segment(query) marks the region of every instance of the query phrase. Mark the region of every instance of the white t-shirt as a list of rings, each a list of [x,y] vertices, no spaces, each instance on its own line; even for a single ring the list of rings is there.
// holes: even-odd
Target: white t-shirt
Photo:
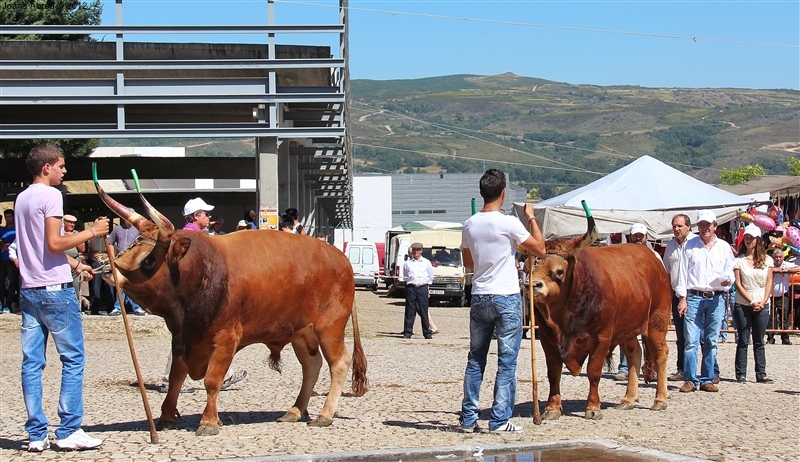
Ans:
[[[34,183],[18,195],[15,204],[15,218],[17,233],[17,250],[22,288],[30,288],[72,282],[71,270],[65,252],[51,253],[47,248],[45,242],[45,219],[51,217],[63,217],[63,201],[61,193],[58,189],[41,183]]]
[[[465,222],[462,233],[462,248],[469,249],[474,260],[472,294],[479,295],[512,295],[520,292],[515,256],[517,244],[525,241],[531,236],[517,217],[505,215],[498,211],[491,212],[480,212],[472,216]]]

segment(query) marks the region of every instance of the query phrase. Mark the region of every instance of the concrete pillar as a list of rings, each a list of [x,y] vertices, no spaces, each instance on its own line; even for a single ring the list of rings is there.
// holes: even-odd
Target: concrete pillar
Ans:
[[[256,147],[258,158],[258,178],[257,185],[258,205],[259,209],[257,212],[260,216],[262,211],[266,208],[279,206],[279,195],[278,152],[277,137],[261,137],[257,139]]]

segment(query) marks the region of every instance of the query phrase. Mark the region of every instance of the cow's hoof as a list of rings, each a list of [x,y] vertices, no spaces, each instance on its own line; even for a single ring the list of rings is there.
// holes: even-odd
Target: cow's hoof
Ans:
[[[159,420],[156,425],[156,429],[159,431],[168,430],[173,430],[177,428],[177,421],[167,420]]]
[[[196,434],[196,436],[213,436],[218,434],[219,432],[219,427],[217,426],[201,426],[197,429]]]
[[[556,420],[560,418],[561,416],[561,412],[557,410],[545,410],[544,414],[542,415],[542,419],[545,420]]]
[[[308,422],[308,426],[317,427],[326,427],[332,425],[332,419],[330,419],[322,417],[317,417],[317,418],[313,420]]]
[[[667,404],[666,402],[658,401],[654,401],[654,402],[653,406],[649,409],[656,411],[662,411],[667,409]]]
[[[630,410],[634,408],[634,404],[627,401],[623,400],[615,407],[615,409],[620,410]]]
[[[302,416],[291,412],[287,412],[285,415],[277,419],[278,422],[287,422],[291,423],[298,422],[301,420]]]
[[[587,409],[585,412],[585,419],[596,420],[602,420],[603,418],[603,414],[601,410],[591,410]]]

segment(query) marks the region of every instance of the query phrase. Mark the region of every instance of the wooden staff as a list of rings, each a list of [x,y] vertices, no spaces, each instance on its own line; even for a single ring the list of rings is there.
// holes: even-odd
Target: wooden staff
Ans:
[[[528,290],[530,313],[529,317],[530,321],[531,358],[532,376],[532,390],[533,412],[533,423],[536,425],[542,425],[542,418],[540,413],[538,395],[538,377],[536,363],[536,344],[535,340],[536,334],[534,299],[532,279],[532,265],[528,265]]]
[[[149,404],[145,388],[137,358],[125,307],[123,302],[121,289],[120,288],[117,275],[113,250],[107,236],[105,236],[104,241],[114,281],[117,298],[119,300],[121,312],[126,332],[128,344],[133,362],[140,392],[141,394],[150,430],[150,442],[158,445],[159,441],[158,435]]]

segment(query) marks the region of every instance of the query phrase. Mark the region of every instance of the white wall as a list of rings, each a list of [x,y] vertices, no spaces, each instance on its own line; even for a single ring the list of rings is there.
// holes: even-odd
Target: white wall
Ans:
[[[391,176],[375,175],[366,175],[364,176],[355,176],[353,180],[354,196],[353,229],[337,229],[335,233],[335,245],[341,249],[345,241],[353,241],[365,239],[371,242],[384,242],[386,231],[391,227],[392,219],[391,215],[392,209],[392,189]]]

